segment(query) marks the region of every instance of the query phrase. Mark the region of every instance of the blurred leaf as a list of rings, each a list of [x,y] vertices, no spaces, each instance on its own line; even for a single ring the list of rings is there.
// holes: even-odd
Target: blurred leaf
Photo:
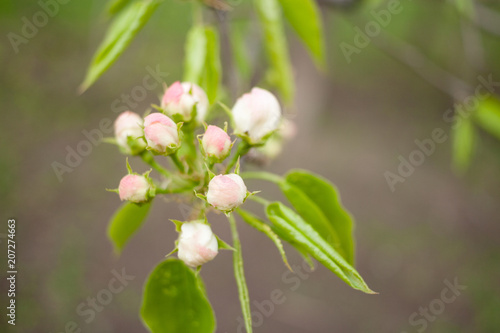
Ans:
[[[354,259],[353,219],[342,205],[336,188],[328,180],[304,170],[291,170],[285,177],[285,181],[280,183],[280,187],[287,198],[301,216],[329,243],[340,253],[349,264],[354,265]]]
[[[204,27],[200,25],[194,25],[188,32],[185,49],[185,66],[184,81],[193,82],[200,85],[206,59],[207,51],[207,40]]]
[[[237,213],[241,216],[244,221],[257,230],[263,233],[271,239],[277,248],[281,255],[283,261],[287,267],[292,270],[288,262],[282,243],[279,237],[274,233],[269,225],[252,214],[247,211],[241,209],[237,209]]]
[[[250,301],[248,289],[244,273],[243,261],[241,248],[241,244],[239,238],[235,219],[233,215],[229,215],[228,218],[230,225],[233,237],[233,246],[235,250],[233,257],[233,262],[235,278],[236,279],[239,295],[240,302],[244,319],[245,326],[247,333],[252,333],[252,319],[250,305]]]
[[[118,14],[110,26],[103,41],[96,52],[87,72],[84,82],[80,86],[79,91],[82,92],[89,88],[118,58],[125,50],[137,34],[147,22],[163,0],[142,0],[132,4]]]
[[[122,10],[129,4],[133,1],[131,0],[111,0],[110,2],[109,0],[107,7],[107,11],[110,15],[114,15],[118,13]]]
[[[111,219],[108,229],[108,236],[114,246],[115,252],[120,253],[130,238],[141,226],[149,212],[152,203],[147,203],[139,205],[129,202],[127,202],[119,208]]]
[[[249,51],[245,42],[246,40],[246,36],[247,26],[246,22],[233,22],[231,24],[230,35],[232,51],[237,69],[239,72],[243,81],[249,81],[251,74],[251,62],[249,58]]]
[[[280,237],[294,245],[298,245],[338,276],[352,288],[371,294],[375,294],[368,286],[356,270],[340,255],[335,250],[332,246],[325,241],[311,225],[306,222],[297,214],[292,210],[281,203],[275,202],[267,206],[266,211],[268,217],[273,224],[273,229]]]
[[[483,101],[481,101],[475,114],[475,119],[478,124],[487,131],[494,136],[500,139],[500,102],[496,97],[491,97]]]
[[[459,12],[466,17],[472,20],[475,14],[474,1],[474,0],[455,0],[455,4]]]
[[[324,65],[324,54],[323,31],[320,12],[314,0],[280,0],[283,11],[286,18],[309,50],[318,65],[320,66]]]
[[[456,171],[460,174],[464,173],[468,168],[470,164],[472,157],[476,138],[475,133],[475,129],[471,119],[460,118],[460,119],[453,128],[453,166]]]
[[[206,39],[206,56],[204,78],[203,83],[204,83],[203,87],[207,93],[207,95],[211,105],[217,98],[218,90],[220,83],[221,71],[219,43],[219,38],[217,30],[213,27],[210,26],[205,29]]]
[[[287,45],[286,37],[284,31],[280,8],[277,0],[254,0],[258,14],[264,33],[267,55],[270,65],[270,69],[268,73],[268,78],[271,83],[278,88],[284,100],[291,101],[294,93],[294,83],[291,65]]]
[[[150,275],[145,285],[142,305],[141,310],[141,317],[146,325],[152,333],[163,333],[182,332],[211,333],[215,331],[215,319],[213,311],[205,293],[203,284],[200,277],[196,276],[195,272],[178,259],[167,259],[159,264]]]

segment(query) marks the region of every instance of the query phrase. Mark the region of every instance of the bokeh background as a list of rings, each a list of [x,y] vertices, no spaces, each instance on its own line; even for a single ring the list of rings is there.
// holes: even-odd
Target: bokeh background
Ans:
[[[293,167],[309,169],[328,178],[338,186],[343,202],[356,218],[357,268],[378,295],[365,295],[351,289],[322,266],[302,277],[282,278],[286,270],[273,244],[265,236],[240,223],[246,271],[252,302],[267,300],[274,289],[282,290],[286,300],[254,328],[256,332],[418,332],[409,320],[410,315],[439,298],[447,280],[457,280],[468,288],[427,325],[425,332],[498,332],[500,328],[500,247],[500,142],[483,131],[470,170],[460,178],[451,169],[451,139],[437,146],[435,153],[392,193],[383,172],[396,172],[399,155],[406,157],[416,148],[414,140],[429,138],[433,128],[442,127],[449,135],[451,127],[442,120],[443,113],[453,105],[454,99],[416,72],[427,66],[418,62],[410,65],[393,57],[401,51],[407,61],[412,55],[405,46],[412,45],[443,69],[475,86],[477,74],[491,74],[500,81],[500,37],[492,32],[465,26],[453,5],[445,1],[402,1],[404,10],[348,64],[339,46],[342,42],[353,43],[355,26],[362,27],[374,18],[365,3],[349,6],[349,1],[321,1],[328,48],[328,71],[319,72],[298,40],[290,33],[290,47],[297,86],[295,104],[285,110],[298,126],[297,136],[287,144],[282,155],[266,167],[279,174]],[[146,332],[138,316],[143,284],[150,271],[172,248],[177,235],[168,218],[183,218],[177,203],[158,199],[147,222],[117,259],[106,236],[107,222],[120,203],[117,196],[103,189],[115,187],[126,170],[123,156],[111,145],[99,144],[59,183],[51,164],[56,161],[64,164],[68,147],[75,149],[85,137],[82,131],[96,129],[103,118],[115,119],[111,103],[141,84],[149,66],[168,73],[167,84],[182,78],[183,45],[190,22],[190,3],[173,0],[162,6],[124,55],[95,85],[82,95],[76,93],[92,55],[103,35],[107,23],[102,1],[73,0],[60,7],[59,12],[15,53],[7,37],[8,32],[20,33],[24,17],[30,18],[41,8],[36,1],[3,0],[0,4],[0,47],[1,155],[0,160],[1,254],[1,332],[65,332],[66,323],[74,321],[82,332]],[[201,271],[218,321],[218,332],[238,332],[240,312],[230,253],[222,253]],[[17,219],[17,326],[6,325],[6,244],[7,218]],[[88,323],[76,313],[77,306],[108,286],[113,271],[123,269],[136,278]],[[229,228],[223,216],[209,216],[216,232],[224,239],[230,239]],[[278,189],[257,181],[249,183],[250,190],[262,190],[265,197],[280,197]],[[141,113],[159,98],[160,86],[131,110]],[[302,265],[302,258],[286,245],[291,264]],[[497,1],[477,1],[493,12],[500,13]],[[247,13],[248,0],[234,10],[234,18]],[[405,43],[387,44],[388,36],[395,36]],[[500,21],[489,21],[490,27],[500,29]],[[133,160],[133,166],[144,172],[147,168]],[[466,31],[471,37],[464,42],[462,32]],[[440,72],[431,71],[431,76],[442,77]]]

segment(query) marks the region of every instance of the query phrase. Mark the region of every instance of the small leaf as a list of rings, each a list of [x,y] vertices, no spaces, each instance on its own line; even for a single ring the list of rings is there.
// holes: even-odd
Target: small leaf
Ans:
[[[147,203],[140,205],[134,204],[136,203],[127,202],[120,207],[111,219],[108,229],[108,236],[114,246],[115,252],[119,254],[131,237],[141,226],[147,216],[151,206],[151,203]]]
[[[302,40],[317,63],[321,67],[324,63],[324,54],[323,33],[320,12],[314,0],[280,0],[280,3],[286,18],[298,35]]]
[[[500,139],[500,100],[494,97],[491,97],[479,103],[477,110],[475,114],[475,120],[478,124],[492,135],[497,137],[497,139]]]
[[[210,104],[213,104],[217,98],[221,75],[220,52],[219,38],[217,30],[214,27],[210,26],[205,28],[205,32],[207,44],[206,45],[206,51],[205,70],[203,80],[203,86],[207,94]]]
[[[371,294],[375,294],[367,285],[363,279],[355,269],[329,244],[306,222],[297,214],[289,208],[278,202],[267,205],[266,212],[267,216],[273,224],[273,230],[283,239],[300,248],[305,250],[322,264],[338,276],[352,288]]]
[[[475,129],[471,119],[460,118],[456,124],[453,128],[453,167],[459,174],[463,174],[468,168],[470,164],[472,157],[474,149],[475,141]]]
[[[201,79],[205,65],[207,50],[207,40],[204,27],[200,25],[194,25],[188,33],[185,48],[185,64],[184,81],[195,83],[199,85],[201,83]]]
[[[200,277],[196,276],[195,272],[178,259],[167,259],[159,264],[150,275],[145,285],[141,310],[141,318],[152,333],[192,332],[201,333],[213,333],[215,330],[215,317],[211,306],[206,296],[203,284]]]
[[[347,211],[342,205],[338,192],[334,186],[328,180],[304,170],[291,170],[285,177],[285,181],[279,185],[287,198],[297,211],[308,223],[312,225],[323,238],[337,249],[342,249],[339,251],[349,264],[354,265],[353,219]]]
[[[277,87],[285,100],[290,102],[293,97],[294,91],[294,83],[286,38],[283,26],[281,10],[277,0],[254,0],[255,6],[264,32],[265,46],[270,66],[268,77],[271,83]]]
[[[128,6],[118,14],[110,26],[103,41],[96,52],[87,72],[85,79],[79,89],[82,92],[89,88],[117,59],[125,50],[137,34],[148,21],[156,9],[163,0],[144,0],[135,2]]]
[[[241,209],[237,209],[237,213],[241,216],[244,221],[257,230],[263,233],[271,239],[277,248],[281,255],[283,261],[289,270],[293,271],[292,270],[288,262],[282,243],[279,237],[272,230],[270,226],[263,221],[258,218],[247,211]]]
[[[113,15],[117,14],[118,13],[123,10],[126,6],[132,2],[132,0],[112,0],[108,2],[107,9],[108,14]]]
[[[229,215],[228,217],[230,224],[233,237],[233,246],[235,250],[233,254],[233,262],[235,278],[236,279],[239,295],[240,302],[244,319],[245,326],[247,333],[252,333],[252,319],[250,305],[250,301],[248,289],[244,273],[243,260],[242,256],[241,245],[238,234],[235,220],[233,215]]]

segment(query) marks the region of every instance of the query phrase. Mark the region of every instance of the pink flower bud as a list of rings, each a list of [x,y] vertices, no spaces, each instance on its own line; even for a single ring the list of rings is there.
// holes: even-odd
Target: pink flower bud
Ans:
[[[145,146],[143,139],[136,139],[143,136],[143,131],[141,127],[143,123],[143,119],[137,114],[133,112],[129,111],[125,111],[118,116],[114,123],[115,137],[118,144],[121,147],[129,154],[133,152],[133,150],[143,150]],[[134,139],[134,147],[129,146],[129,138]]]
[[[241,177],[236,174],[228,174],[226,175],[219,175],[214,177],[209,183],[206,197],[209,204],[222,211],[230,211],[242,204],[247,196],[247,189]]]
[[[151,186],[145,176],[140,175],[130,174],[122,178],[120,182],[118,190],[121,201],[127,200],[132,202],[139,203],[148,201],[148,197]]]
[[[169,116],[173,117],[177,114],[182,121],[190,121],[192,117],[192,113],[195,106],[197,114],[196,118],[198,122],[202,122],[206,115],[209,103],[207,96],[203,89],[194,83],[185,82],[181,83],[177,81],[168,88],[163,96],[161,106]]]
[[[178,258],[189,266],[193,267],[197,267],[215,258],[218,253],[218,242],[209,225],[204,223],[201,221],[194,221],[190,222],[182,223],[178,246]]]
[[[279,126],[281,117],[281,108],[278,101],[274,95],[268,91],[260,88],[253,88],[251,92],[245,94],[238,99],[232,110],[232,112],[235,128],[235,133],[241,135],[247,136],[252,143],[259,143],[262,138],[276,130]]]
[[[168,152],[168,149],[174,149],[178,147],[180,143],[178,133],[177,124],[168,117],[160,113],[152,113],[145,118],[144,125],[144,132],[147,143],[150,148],[155,151],[163,154]]]
[[[231,139],[229,135],[223,130],[217,126],[209,125],[203,137],[202,142],[202,146],[206,156],[210,157],[214,157],[220,160],[224,159],[228,155],[231,148]]]

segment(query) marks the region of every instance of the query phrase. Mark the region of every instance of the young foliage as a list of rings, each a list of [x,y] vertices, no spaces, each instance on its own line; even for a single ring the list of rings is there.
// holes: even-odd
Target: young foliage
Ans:
[[[319,66],[324,66],[324,56],[323,33],[320,12],[314,0],[279,0],[285,17],[303,42]]]
[[[328,180],[304,170],[293,170],[285,175],[285,181],[280,184],[281,189],[287,198],[301,216],[328,242],[340,253],[349,264],[354,265],[353,219],[342,205],[338,192],[334,186]]]
[[[216,324],[213,311],[207,298],[201,278],[181,261],[176,259],[167,259],[159,264],[150,275],[145,286],[141,314],[142,319],[152,333],[192,332],[201,333],[214,333]]]
[[[245,277],[244,273],[242,252],[241,249],[241,245],[234,216],[229,215],[228,219],[229,221],[233,237],[233,246],[235,250],[233,254],[234,273],[237,284],[239,295],[240,302],[246,330],[247,333],[252,333],[252,322],[250,304],[250,299]]]
[[[471,119],[467,119],[461,118],[453,128],[452,138],[453,140],[453,166],[456,172],[463,174],[468,168],[472,159],[476,139],[476,135],[474,125]]]
[[[320,236],[318,232],[314,229],[297,214],[292,210],[281,203],[276,202],[269,204],[266,208],[266,214],[273,225],[273,229],[279,236],[293,245],[298,245],[300,249],[304,249],[312,256],[338,276],[351,287],[369,294],[376,293],[370,289],[356,270],[328,243]]]
[[[478,124],[492,135],[500,139],[500,100],[494,97],[485,100],[480,103],[475,114],[475,120]]]
[[[220,83],[221,71],[220,58],[220,54],[219,37],[218,32],[213,26],[209,26],[205,28],[206,44],[206,51],[205,70],[203,80],[203,87],[207,94],[210,104],[214,103],[217,97]]]
[[[263,233],[274,243],[281,255],[283,261],[288,269],[292,270],[289,264],[281,241],[277,234],[273,232],[270,226],[260,219],[249,212],[245,210],[241,209],[237,209],[237,213],[241,216],[244,221],[257,230]]]
[[[89,88],[118,58],[125,50],[137,34],[147,22],[163,0],[141,0],[133,3],[119,12],[110,26],[103,41],[96,52],[88,70],[85,78],[79,89],[82,92]]]
[[[268,74],[270,82],[277,87],[285,100],[289,101],[292,99],[294,91],[294,83],[291,65],[289,57],[286,38],[283,25],[283,21],[281,15],[281,11],[277,0],[254,0],[255,7],[257,11],[262,27],[264,34],[264,39],[267,56],[270,66]]]
[[[149,212],[152,203],[147,203],[139,205],[131,202],[126,202],[118,209],[111,219],[108,228],[108,236],[114,246],[115,252],[119,254],[131,237],[142,225]]]
[[[200,84],[206,60],[207,50],[207,41],[205,29],[202,25],[194,25],[189,31],[187,37],[185,48],[185,58],[184,81]]]

